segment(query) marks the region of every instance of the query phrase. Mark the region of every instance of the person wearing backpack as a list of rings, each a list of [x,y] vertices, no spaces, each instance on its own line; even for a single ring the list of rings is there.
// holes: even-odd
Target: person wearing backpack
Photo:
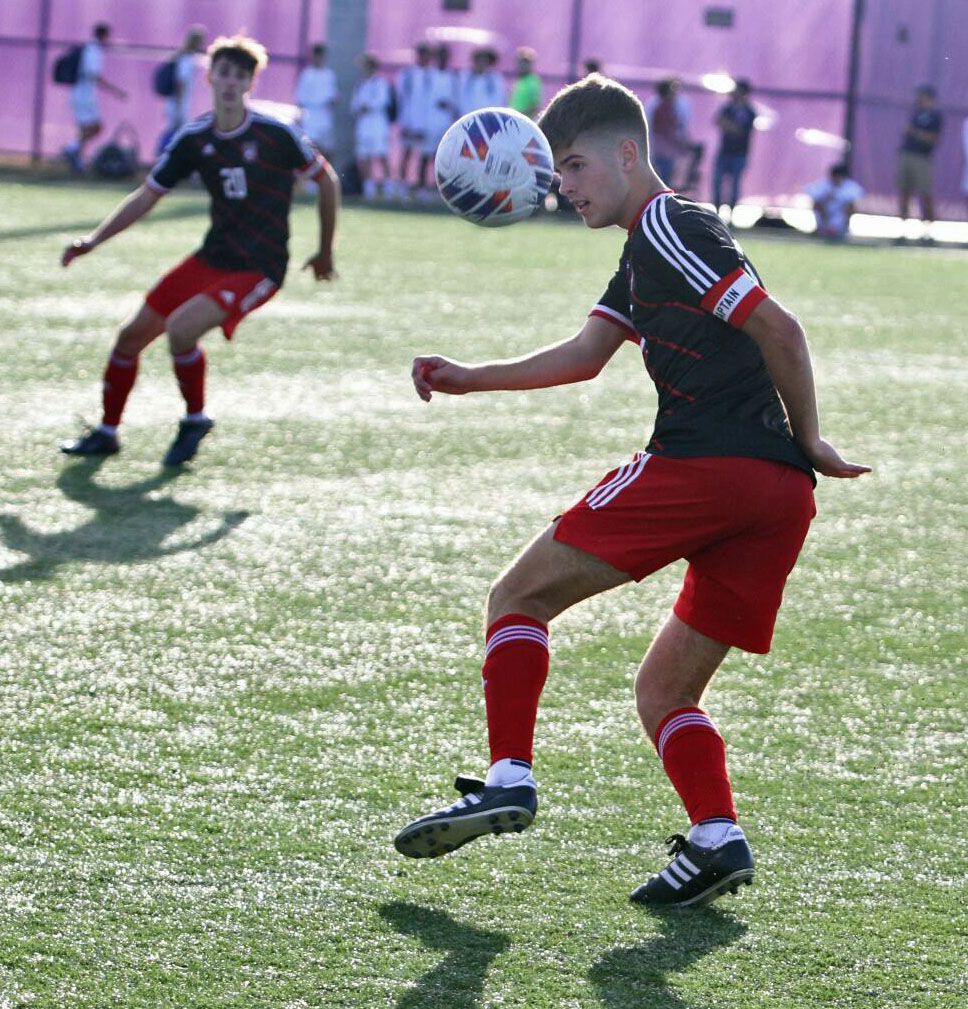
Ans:
[[[99,88],[108,92],[120,100],[127,100],[127,92],[102,76],[104,50],[110,43],[111,28],[109,24],[100,21],[92,30],[92,39],[81,48],[78,60],[76,78],[72,85],[71,100],[73,113],[78,133],[76,138],[61,151],[73,171],[79,174],[84,170],[84,150],[88,143],[102,131],[102,124],[97,92]]]
[[[206,28],[196,23],[187,30],[182,46],[170,59],[156,68],[153,78],[153,86],[156,94],[165,98],[165,112],[166,126],[159,139],[156,153],[160,155],[177,132],[191,117],[191,104],[193,87],[199,63],[199,55],[205,52]]]

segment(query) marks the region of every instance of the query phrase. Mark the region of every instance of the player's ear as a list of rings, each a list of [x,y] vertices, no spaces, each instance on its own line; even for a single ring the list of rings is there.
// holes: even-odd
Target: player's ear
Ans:
[[[627,137],[620,142],[618,149],[618,157],[621,168],[625,171],[631,170],[634,165],[641,160],[641,152],[638,144],[634,139]]]

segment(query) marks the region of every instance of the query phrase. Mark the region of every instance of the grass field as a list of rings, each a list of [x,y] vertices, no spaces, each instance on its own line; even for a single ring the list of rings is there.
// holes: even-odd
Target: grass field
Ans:
[[[966,1002],[966,544],[965,417],[968,371],[963,299],[966,253],[835,247],[749,238],[748,250],[773,293],[805,320],[814,350],[827,436],[851,458],[877,467],[865,481],[821,483],[816,525],[790,583],[771,656],[730,655],[706,701],[726,736],[740,812],[759,859],[757,885],[704,911],[654,917],[627,902],[627,893],[665,862],[662,838],[686,824],[652,749],[641,741],[630,696],[632,672],[676,594],[681,568],[582,605],[554,624],[552,670],[538,723],[539,819],[522,838],[486,838],[444,860],[408,862],[389,843],[403,822],[447,798],[454,770],[483,771],[486,757],[479,673],[481,605],[489,580],[544,523],[645,442],[655,398],[631,345],[592,384],[551,391],[418,401],[407,380],[411,356],[431,350],[470,360],[517,353],[572,333],[611,275],[623,235],[539,222],[492,234],[448,217],[346,210],[340,225],[337,284],[323,289],[295,269],[280,296],[242,325],[232,346],[210,336],[210,407],[219,424],[192,467],[173,475],[158,465],[182,408],[162,345],[147,352],[122,433],[124,453],[100,466],[66,461],[55,449],[82,414],[96,421],[100,375],[114,329],[160,272],[195,246],[205,223],[198,194],[171,195],[150,219],[64,272],[56,264],[62,244],[97,221],[121,194],[105,187],[37,185],[5,179],[0,195],[0,329],[3,471],[0,511],[0,887],[0,1007],[432,1009],[812,1009],[822,1007],[954,1009]],[[296,209],[292,258],[297,268],[316,238],[311,207]]]

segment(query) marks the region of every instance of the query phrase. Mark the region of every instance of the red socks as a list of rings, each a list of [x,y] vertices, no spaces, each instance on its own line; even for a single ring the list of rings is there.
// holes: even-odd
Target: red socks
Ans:
[[[139,360],[137,356],[129,357],[121,354],[115,350],[110,356],[104,373],[102,397],[103,409],[102,424],[116,428],[120,423],[125,404],[137,377]]]
[[[204,412],[206,359],[203,349],[198,345],[186,353],[173,356],[174,369],[181,393],[185,401],[187,414],[198,414]]]
[[[482,671],[485,695],[491,763],[506,758],[522,760],[531,765],[534,728],[539,700],[549,669],[548,633],[547,624],[520,614],[508,614],[491,624],[486,636],[485,659]]]
[[[692,824],[714,818],[737,819],[726,764],[725,744],[710,717],[699,708],[691,707],[674,710],[666,715],[656,729],[655,745],[666,772],[684,804]]]

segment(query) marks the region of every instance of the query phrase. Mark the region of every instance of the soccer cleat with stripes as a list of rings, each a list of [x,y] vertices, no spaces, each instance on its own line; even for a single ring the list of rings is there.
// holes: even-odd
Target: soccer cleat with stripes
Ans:
[[[479,836],[509,832],[520,833],[532,823],[537,810],[536,788],[528,783],[508,787],[488,786],[481,779],[460,775],[455,781],[455,786],[463,797],[452,805],[419,818],[409,824],[399,832],[394,841],[395,850],[406,856],[416,858],[432,858],[447,854]]]
[[[197,420],[183,420],[179,422],[178,432],[163,460],[163,466],[177,466],[189,461],[196,455],[201,440],[214,428],[214,421],[208,418]]]
[[[682,834],[675,834],[666,839],[666,844],[670,845],[669,854],[675,856],[664,870],[636,889],[630,896],[631,901],[658,908],[680,908],[704,906],[728,892],[736,894],[740,885],[751,885],[754,872],[753,856],[745,837],[741,835],[714,848],[703,848],[691,843]]]
[[[68,455],[86,457],[104,457],[116,454],[120,451],[119,441],[115,435],[109,434],[98,428],[93,428],[72,442],[61,443],[59,447],[61,452]]]

